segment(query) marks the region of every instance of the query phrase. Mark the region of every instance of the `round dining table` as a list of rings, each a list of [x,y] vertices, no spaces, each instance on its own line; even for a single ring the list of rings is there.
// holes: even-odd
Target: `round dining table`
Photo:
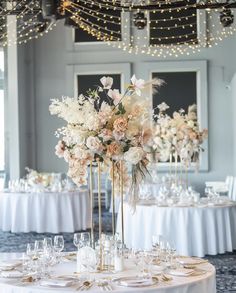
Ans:
[[[139,273],[135,264],[127,260],[125,264],[123,272],[113,273],[86,273],[86,280],[90,280],[93,285],[86,291],[91,292],[96,292],[103,291],[103,289],[97,285],[100,280],[108,280],[110,289],[114,292],[120,292],[124,293],[128,292],[151,293],[216,293],[216,289],[215,268],[209,263],[204,263],[197,266],[203,273],[201,274],[185,276],[171,276],[168,274],[169,281],[164,281],[160,275],[156,274],[158,281],[151,285],[132,287],[122,284],[117,284],[114,280],[118,278],[124,278],[131,276],[135,276]],[[50,268],[51,279],[46,279],[42,278],[41,280],[34,282],[23,282],[22,278],[17,278],[13,279],[6,277],[2,278],[2,273],[0,273],[0,293],[49,293],[58,292],[62,293],[71,292],[80,292],[81,291],[81,274],[76,274],[76,260],[68,261],[68,260]],[[4,254],[0,254],[0,261],[5,259],[8,260],[21,256],[18,254],[6,253]],[[70,285],[61,286],[53,286],[52,283],[57,284],[58,278],[61,282],[64,278],[65,281],[69,278],[74,278]]]
[[[23,232],[52,233],[69,232],[73,232],[87,229],[91,226],[90,219],[90,207],[89,194],[88,190],[80,190],[71,192],[67,191],[63,192],[34,192],[30,193],[8,192],[4,192],[0,193],[0,230],[5,231],[10,231],[14,233]]]
[[[127,247],[141,249],[150,249],[152,246],[152,236],[156,236],[160,235],[169,242],[176,250],[178,254],[182,255],[202,257],[206,255],[215,255],[219,253],[232,252],[236,247],[236,203],[232,202],[224,204],[212,205],[204,206],[206,205],[185,206],[181,205],[175,206],[159,206],[148,201],[137,204],[136,209],[130,208],[128,204],[124,203],[123,209],[124,213],[124,241]],[[121,209],[118,214],[117,225],[117,232],[122,235],[121,213]]]

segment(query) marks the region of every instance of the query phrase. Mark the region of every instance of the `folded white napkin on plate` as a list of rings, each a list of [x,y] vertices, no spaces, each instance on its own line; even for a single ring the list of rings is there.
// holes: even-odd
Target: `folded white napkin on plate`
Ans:
[[[201,258],[193,257],[181,257],[177,258],[179,257],[176,258],[177,262],[178,262],[183,265],[196,265],[208,262],[207,260]]]
[[[47,279],[49,280],[44,280],[40,282],[40,285],[43,286],[47,286],[51,287],[49,286],[56,287],[68,287],[72,285],[73,283],[73,281],[72,280],[68,280],[54,279]]]
[[[168,274],[176,276],[188,276],[192,274],[193,274],[194,270],[192,269],[184,269],[180,268],[180,269],[173,270],[169,272],[168,273]]]
[[[2,271],[0,277],[7,278],[19,278],[23,277],[23,273],[18,271],[4,271],[3,273]]]

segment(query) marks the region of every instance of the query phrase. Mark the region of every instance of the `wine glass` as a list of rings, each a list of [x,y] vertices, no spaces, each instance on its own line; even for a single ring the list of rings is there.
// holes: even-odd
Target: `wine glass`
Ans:
[[[54,250],[59,253],[63,251],[64,247],[64,239],[62,235],[56,235],[54,238]]]
[[[90,246],[90,233],[88,232],[82,232],[81,234],[80,232],[80,237],[82,246]]]
[[[37,255],[41,255],[43,253],[44,249],[44,241],[42,240],[36,240],[35,243],[34,248],[35,252]]]
[[[28,243],[27,245],[26,252],[27,256],[32,257],[34,255],[35,251],[35,244],[33,243]]]
[[[73,243],[77,248],[77,249],[81,248],[81,246],[80,233],[75,233],[73,239]]]
[[[52,238],[50,237],[45,237],[43,241],[44,243],[44,248],[45,250],[50,249],[52,249]]]

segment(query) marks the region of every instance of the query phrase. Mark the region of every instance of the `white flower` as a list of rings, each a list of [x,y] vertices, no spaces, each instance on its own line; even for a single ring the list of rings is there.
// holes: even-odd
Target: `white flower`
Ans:
[[[102,145],[100,141],[97,137],[89,136],[86,141],[86,145],[92,152],[96,153],[100,153],[102,150]]]
[[[134,165],[138,164],[142,159],[144,155],[144,152],[142,148],[138,147],[131,147],[128,151],[124,153],[124,160]]]
[[[99,137],[103,139],[104,143],[105,142],[112,139],[112,131],[108,129],[104,128],[106,129],[102,129],[100,135],[99,133]]]
[[[142,79],[136,79],[136,77],[134,74],[131,79],[132,85],[135,91],[138,96],[141,96],[141,89],[143,89],[145,85],[145,81]]]
[[[101,78],[100,81],[102,84],[104,89],[111,89],[111,88],[113,84],[113,78],[111,77],[105,77],[105,76]]]
[[[169,148],[165,148],[160,151],[160,154],[159,158],[161,162],[167,162],[169,160],[170,156],[170,150]]]
[[[83,160],[87,160],[91,159],[91,156],[89,150],[86,150],[79,146],[77,146],[73,149],[75,157],[78,159]]]
[[[190,120],[187,122],[187,125],[191,128],[195,127],[194,126],[194,121]]]
[[[102,102],[100,110],[98,114],[98,117],[101,123],[104,124],[111,118],[112,114],[112,110],[110,106],[105,102]]]
[[[120,101],[122,97],[119,91],[120,90],[114,89],[115,90],[109,89],[108,94],[108,95],[113,101],[114,105],[117,105]]]
[[[63,158],[64,157],[65,145],[60,139],[55,147],[55,153],[59,158]]]
[[[157,108],[161,111],[159,112],[163,112],[167,110],[168,108],[169,110],[169,106],[164,102],[162,102],[162,103],[157,106]]]
[[[123,132],[114,130],[113,133],[113,137],[114,135],[115,140],[119,141],[123,139],[125,137],[125,133]]]

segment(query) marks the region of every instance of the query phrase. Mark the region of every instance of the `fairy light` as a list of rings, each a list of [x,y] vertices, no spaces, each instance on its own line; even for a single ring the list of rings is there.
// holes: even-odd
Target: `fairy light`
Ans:
[[[95,37],[100,41],[104,41],[109,45],[123,50],[133,54],[146,54],[152,56],[165,57],[170,56],[175,57],[197,53],[204,47],[211,47],[216,45],[224,39],[231,36],[236,32],[236,27],[234,23],[231,27],[223,28],[218,18],[223,7],[223,1],[209,0],[211,1],[177,0],[164,0],[160,1],[146,0],[102,0],[98,1],[92,0],[78,0],[74,1],[66,0],[61,0],[58,10],[62,17],[68,17],[83,30]],[[24,43],[30,40],[35,39],[44,35],[55,25],[43,32],[44,26],[50,25],[47,22],[37,26],[37,15],[41,14],[40,1],[21,0],[13,2],[12,8],[0,6],[0,16],[2,20],[6,19],[7,15],[16,14],[16,18],[18,35],[16,41],[19,43]],[[134,14],[139,12],[144,13],[147,18],[147,27],[139,33],[133,23]],[[7,36],[7,24],[2,23],[0,26],[0,40],[4,40]],[[199,20],[207,28],[203,29],[199,24]],[[230,5],[235,2],[231,1],[225,5]],[[31,15],[32,17],[25,18]]]

